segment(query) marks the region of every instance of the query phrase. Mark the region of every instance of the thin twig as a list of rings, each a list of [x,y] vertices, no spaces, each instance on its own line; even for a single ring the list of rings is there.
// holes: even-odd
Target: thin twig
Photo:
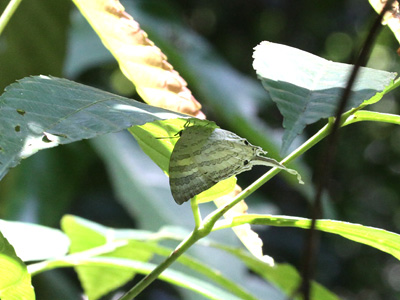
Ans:
[[[6,26],[18,7],[22,0],[11,0],[8,4],[6,8],[3,12],[0,17],[0,35],[1,35]]]
[[[303,300],[310,300],[311,294],[311,280],[314,276],[315,267],[317,258],[317,252],[319,241],[319,235],[316,230],[316,223],[317,219],[321,218],[322,213],[321,196],[327,185],[327,181],[331,174],[332,164],[335,154],[338,141],[338,130],[341,124],[341,117],[344,112],[350,97],[352,88],[361,65],[364,65],[368,57],[377,35],[381,28],[381,24],[384,14],[388,11],[392,4],[393,0],[389,0],[375,21],[371,28],[353,68],[347,84],[341,96],[332,127],[330,136],[328,137],[327,144],[319,161],[317,175],[317,187],[315,199],[312,211],[312,221],[307,236],[303,257],[302,281],[297,291],[303,295]]]

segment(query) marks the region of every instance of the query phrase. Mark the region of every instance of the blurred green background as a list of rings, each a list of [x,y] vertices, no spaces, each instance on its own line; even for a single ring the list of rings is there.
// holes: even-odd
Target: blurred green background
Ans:
[[[376,15],[367,1],[355,0],[297,1],[259,0],[201,0],[127,0],[122,2],[128,11],[168,57],[169,61],[186,80],[195,97],[200,101],[207,116],[223,128],[234,131],[268,150],[274,158],[279,158],[282,117],[258,81],[252,67],[252,49],[263,40],[289,45],[334,61],[351,63]],[[132,137],[126,132],[101,137],[40,152],[10,171],[0,184],[0,218],[38,223],[58,228],[61,216],[69,212],[109,226],[157,230],[164,225],[179,225],[189,229],[193,226],[189,205],[177,206],[170,195],[167,178],[141,151]],[[69,0],[27,0],[23,2],[0,38],[0,88],[26,76],[43,74],[64,77],[139,100],[133,86],[124,78],[113,58],[102,45],[96,35]],[[359,123],[341,130],[340,141],[325,207],[325,217],[400,232],[400,129],[394,125],[371,123]],[[344,299],[381,300],[400,299],[400,263],[388,254],[332,235],[322,234],[317,280]],[[309,217],[309,204],[313,197],[312,173],[322,147],[318,144],[296,164],[309,186],[303,188],[284,177],[277,177],[248,199],[249,211]],[[304,231],[293,229],[256,227],[264,242],[264,252],[280,262],[288,262],[300,268]],[[230,275],[264,299],[285,299],[282,294],[253,277],[241,264],[217,253],[209,256],[208,249],[198,248],[190,252]],[[79,299],[80,287],[72,270],[56,270],[33,278],[38,299]],[[373,50],[368,67],[398,72],[397,43],[389,29],[384,27]],[[162,282],[157,282],[138,299],[203,299],[192,293],[176,289]],[[392,93],[370,109],[399,114],[398,93]],[[252,171],[238,176],[240,186],[248,185],[266,170],[258,166]],[[231,232],[226,231],[210,236],[234,245],[240,244]],[[297,145],[317,131],[325,122],[320,122],[307,128],[305,134],[297,140]],[[1,12],[9,1],[0,0]],[[214,207],[210,204],[201,206],[207,212]],[[103,298],[113,300],[120,291]]]

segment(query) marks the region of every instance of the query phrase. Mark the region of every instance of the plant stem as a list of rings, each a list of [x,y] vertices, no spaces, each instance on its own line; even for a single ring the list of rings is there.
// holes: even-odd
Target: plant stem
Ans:
[[[195,228],[191,234],[184,240],[177,247],[166,260],[159,265],[150,273],[145,277],[123,296],[119,300],[130,300],[138,295],[149,285],[182,254],[201,238],[209,234],[213,229],[214,224],[230,209],[240,201],[248,196],[269,180],[279,173],[282,170],[278,168],[273,168],[244,190],[228,204],[216,210],[208,215],[202,223],[197,201],[190,200],[195,220]],[[309,149],[319,142],[329,134],[333,123],[332,118],[327,124],[302,145],[280,162],[283,164],[288,164],[304,153]],[[341,124],[342,126],[353,111],[343,114]]]
[[[208,215],[204,220],[203,224],[206,226],[209,224],[215,224],[225,213],[239,202],[250,195],[268,181],[280,172],[282,169],[277,168],[273,168],[270,170],[257,180],[246,188],[229,203],[225,206],[221,207]],[[330,122],[321,129],[298,148],[280,162],[285,165],[291,162],[304,153],[328,135],[332,126],[332,122]]]
[[[199,229],[202,224],[202,221],[200,212],[197,200],[194,200],[192,197],[191,202],[191,206],[194,218],[195,224],[195,230]]]
[[[0,35],[1,35],[4,29],[22,0],[11,0],[4,11],[0,17]]]
[[[138,295],[149,285],[155,280],[156,280],[161,273],[166,269],[180,256],[189,248],[196,242],[203,237],[209,234],[210,230],[204,230],[204,228],[200,228],[194,230],[186,239],[182,241],[166,260],[159,265],[150,273],[146,276],[130,290],[126,294],[122,296],[119,300],[132,300]]]

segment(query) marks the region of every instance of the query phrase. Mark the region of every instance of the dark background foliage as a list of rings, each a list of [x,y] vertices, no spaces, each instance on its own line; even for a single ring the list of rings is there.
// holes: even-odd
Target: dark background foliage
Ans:
[[[201,0],[151,0],[141,1],[125,0],[127,7],[134,2],[138,11],[127,10],[139,22],[150,15],[158,22],[141,24],[151,38],[168,55],[169,60],[187,81],[194,95],[203,103],[206,114],[224,128],[232,130],[241,125],[242,120],[230,121],[225,111],[209,106],[196,73],[196,69],[184,68],[177,27],[189,29],[203,38],[213,50],[209,58],[217,64],[227,64],[255,81],[256,77],[252,67],[252,54],[254,46],[265,40],[288,45],[335,61],[351,63],[359,51],[359,47],[376,15],[367,1],[255,0]],[[85,141],[40,152],[11,171],[0,184],[0,218],[27,221],[57,227],[62,214],[71,213],[114,227],[135,227],[140,225],[134,214],[126,210],[113,189],[111,176],[91,143]],[[23,2],[0,39],[0,89],[23,76],[43,74],[65,77],[110,91],[140,99],[118,70],[117,64],[101,46],[98,39],[81,18],[69,1],[32,0]],[[361,123],[342,129],[325,208],[325,217],[382,228],[396,232],[400,232],[400,184],[400,129],[393,125],[373,123]],[[400,264],[392,256],[333,235],[322,234],[317,280],[345,299],[400,299]],[[311,197],[304,196],[279,176],[248,200],[250,210],[257,211],[257,207],[269,207],[270,211],[281,214],[307,217]],[[284,228],[256,228],[264,240],[264,251],[280,262],[288,262],[300,268],[304,231]],[[53,272],[39,276],[33,281],[37,286],[38,299],[77,299],[80,290],[71,270]],[[389,30],[384,27],[373,50],[369,66],[379,69],[398,72],[397,43]],[[281,134],[282,117],[265,92],[264,104],[257,107],[257,115],[268,127],[274,139]],[[164,283],[158,283],[141,298],[152,299],[180,299],[178,294]],[[396,93],[392,93],[372,108],[378,111],[400,113]],[[322,147],[318,145],[302,158],[308,169],[313,170]],[[239,183],[244,187],[263,172],[261,167],[239,176]],[[85,36],[86,42],[95,44],[96,52],[77,51],[78,35]],[[317,131],[323,122],[307,127],[303,140]],[[220,73],[219,80],[231,89],[241,90],[242,86],[231,86]],[[151,34],[160,30],[165,34],[161,38]],[[0,9],[3,10],[8,1],[0,0]],[[243,111],[250,104],[243,98]],[[68,292],[60,296],[60,289]]]

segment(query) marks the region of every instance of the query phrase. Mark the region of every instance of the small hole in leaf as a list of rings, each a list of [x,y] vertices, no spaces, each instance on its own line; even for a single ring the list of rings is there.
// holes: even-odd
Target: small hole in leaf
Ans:
[[[21,128],[18,124],[16,127],[15,125],[15,130],[16,132],[20,132]]]
[[[16,109],[17,113],[23,116],[24,116],[26,112],[25,111],[21,109],[17,109],[17,111]]]
[[[51,143],[52,142],[45,134],[42,139],[43,142],[46,143]]]

